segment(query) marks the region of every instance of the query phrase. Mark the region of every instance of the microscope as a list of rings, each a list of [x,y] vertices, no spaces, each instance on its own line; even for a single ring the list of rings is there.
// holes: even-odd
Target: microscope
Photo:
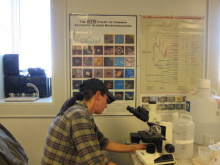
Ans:
[[[173,165],[177,162],[176,161],[173,154],[175,150],[174,146],[172,144],[172,123],[170,122],[161,121],[161,116],[157,114],[156,113],[156,102],[153,101],[149,102],[148,110],[145,109],[139,106],[136,109],[132,107],[128,106],[127,109],[130,112],[139,119],[147,123],[149,127],[149,130],[145,131],[139,131],[136,133],[130,133],[130,138],[132,143],[139,143],[141,142],[146,143],[146,150],[136,150],[136,155],[141,162],[145,165]]]

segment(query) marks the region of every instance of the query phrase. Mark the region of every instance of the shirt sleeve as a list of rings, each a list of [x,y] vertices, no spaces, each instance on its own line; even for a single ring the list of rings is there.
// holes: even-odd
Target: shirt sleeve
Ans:
[[[80,163],[83,164],[103,164],[103,165],[108,163],[109,162],[108,158],[104,156],[101,152],[100,142],[104,144],[101,145],[104,145],[106,140],[100,133],[97,137],[97,133],[96,135],[97,128],[94,124],[90,119],[88,114],[82,112],[79,112],[75,113],[75,118],[72,122],[72,139],[76,146],[78,155],[80,159]],[[101,141],[98,140],[98,136],[102,137],[100,139]]]
[[[101,150],[106,149],[104,148],[108,145],[109,141],[107,138],[106,139],[102,132],[99,131],[99,129],[94,122],[94,120],[92,120],[92,121],[94,125],[94,129],[98,138],[101,149]]]

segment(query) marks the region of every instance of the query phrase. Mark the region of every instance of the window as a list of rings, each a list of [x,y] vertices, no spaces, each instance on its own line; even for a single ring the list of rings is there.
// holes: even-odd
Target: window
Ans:
[[[48,76],[51,76],[51,49],[50,16],[50,0],[1,0],[0,11],[0,20],[1,24],[0,29],[0,34],[1,38],[0,43],[1,44],[0,53],[1,55],[6,54],[19,54],[19,70],[25,70],[29,68],[35,68],[39,67],[45,70]]]
[[[1,35],[0,43],[0,55],[2,55],[6,53],[12,53],[12,35],[11,26],[12,28],[11,19],[11,2],[8,0],[1,0],[0,11],[0,37]]]

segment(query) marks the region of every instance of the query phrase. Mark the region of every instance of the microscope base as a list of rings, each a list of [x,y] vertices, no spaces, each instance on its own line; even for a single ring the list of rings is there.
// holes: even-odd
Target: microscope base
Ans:
[[[153,154],[147,153],[146,150],[138,150],[137,149],[136,154],[138,158],[143,164],[152,165],[175,165],[175,161],[176,162],[174,157],[173,154],[167,153],[168,154],[157,153],[157,152]]]

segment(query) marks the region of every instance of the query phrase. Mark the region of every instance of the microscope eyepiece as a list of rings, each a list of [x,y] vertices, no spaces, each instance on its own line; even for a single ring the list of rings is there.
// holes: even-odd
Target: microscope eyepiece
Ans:
[[[145,122],[148,121],[149,117],[149,112],[145,109],[139,106],[138,105],[137,109],[133,108],[134,107],[127,106],[127,110],[133,114],[135,116],[141,120]]]

